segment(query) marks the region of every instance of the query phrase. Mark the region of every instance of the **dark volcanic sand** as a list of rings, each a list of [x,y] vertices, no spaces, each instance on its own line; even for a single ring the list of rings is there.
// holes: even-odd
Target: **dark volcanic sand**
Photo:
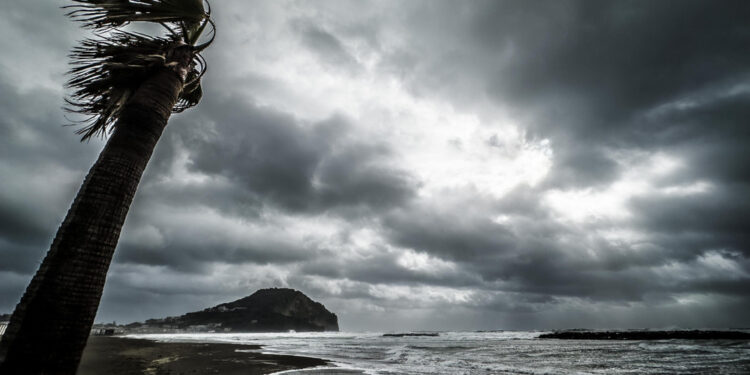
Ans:
[[[259,346],[229,344],[185,343],[160,343],[147,340],[112,337],[93,336],[89,339],[77,375],[115,375],[148,374],[152,375],[173,374],[226,374],[230,375],[265,374],[280,371],[327,365],[326,361],[314,358],[279,355],[271,355],[252,352],[239,352],[235,350],[248,350],[259,349]]]

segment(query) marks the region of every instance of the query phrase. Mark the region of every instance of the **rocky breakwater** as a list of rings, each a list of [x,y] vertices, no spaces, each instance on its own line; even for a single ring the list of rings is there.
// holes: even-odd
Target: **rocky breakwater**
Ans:
[[[383,337],[438,337],[440,333],[428,332],[411,332],[409,333],[386,333],[381,336]]]
[[[650,331],[646,330],[622,331],[594,331],[577,330],[573,331],[560,331],[541,335],[537,338],[544,339],[587,340],[669,340],[673,339],[690,340],[750,340],[750,333],[739,331],[721,331],[699,330]]]

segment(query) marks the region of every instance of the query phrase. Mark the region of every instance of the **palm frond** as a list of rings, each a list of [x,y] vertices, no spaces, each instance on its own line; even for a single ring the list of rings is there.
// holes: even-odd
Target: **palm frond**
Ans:
[[[106,135],[127,101],[145,79],[158,67],[164,66],[167,50],[177,42],[171,39],[152,37],[141,34],[117,31],[110,33],[105,37],[84,40],[80,46],[74,48],[70,56],[73,67],[69,72],[70,78],[66,85],[75,91],[67,101],[66,110],[88,116],[83,122],[88,124],[77,132],[85,140],[95,135]]]
[[[179,74],[184,80],[183,89],[173,110],[179,112],[196,105],[202,97],[201,79],[206,70],[206,62],[199,53],[213,42],[216,34],[214,22],[210,18],[210,7],[207,0],[73,0],[77,5],[67,6],[69,16],[89,27],[98,30],[97,38],[84,40],[70,55],[73,64],[67,86],[74,90],[70,98],[66,99],[68,111],[85,115],[87,119],[80,121],[86,125],[77,131],[84,141],[96,135],[105,135],[111,131],[124,106],[144,81],[150,77],[157,69],[165,67],[176,69],[176,62],[172,61],[172,51],[178,48],[190,48],[192,59],[185,75],[182,69]],[[137,21],[155,22],[161,25],[169,32],[165,37],[155,37],[138,33],[120,31],[118,27]],[[210,34],[201,45],[196,45],[209,25]]]
[[[64,7],[70,9],[67,15],[82,23],[87,27],[106,30],[117,27],[133,22],[143,21],[147,22],[180,24],[186,23],[188,27],[200,24],[207,14],[203,6],[203,0],[72,0],[78,4]]]
[[[190,70],[187,75],[183,89],[175,106],[173,111],[179,113],[198,104],[202,97],[201,77],[206,73],[207,65],[201,54],[197,54],[194,59]]]
[[[194,50],[198,53],[202,52],[206,48],[212,44],[216,37],[216,28],[214,22],[208,17],[190,40],[189,43],[194,46]],[[207,25],[211,25],[210,36],[208,40],[198,45],[198,41]]]

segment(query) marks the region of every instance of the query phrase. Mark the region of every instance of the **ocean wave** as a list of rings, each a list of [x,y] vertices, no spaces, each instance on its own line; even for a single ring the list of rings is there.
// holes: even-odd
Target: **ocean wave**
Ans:
[[[578,340],[564,343],[554,340],[535,339],[541,332],[529,331],[495,331],[491,332],[441,332],[439,337],[421,337],[383,338],[382,333],[372,332],[249,334],[163,334],[129,336],[160,341],[223,342],[238,344],[261,345],[263,353],[311,356],[331,361],[336,367],[281,373],[307,375],[324,373],[386,375],[467,374],[627,374],[704,373],[743,374],[750,373],[750,343],[676,340],[652,342],[611,342]]]

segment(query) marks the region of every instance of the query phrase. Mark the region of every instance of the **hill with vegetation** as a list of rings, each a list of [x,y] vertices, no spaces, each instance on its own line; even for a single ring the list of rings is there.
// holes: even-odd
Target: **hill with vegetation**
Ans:
[[[174,330],[228,332],[284,332],[292,330],[299,332],[314,331],[339,331],[337,316],[328,310],[320,303],[312,300],[300,291],[286,288],[271,288],[259,290],[247,297],[232,302],[220,304],[200,311],[192,312],[176,317],[170,317],[162,319],[150,319],[143,323],[137,323],[129,325],[129,329],[153,330],[157,329]]]

